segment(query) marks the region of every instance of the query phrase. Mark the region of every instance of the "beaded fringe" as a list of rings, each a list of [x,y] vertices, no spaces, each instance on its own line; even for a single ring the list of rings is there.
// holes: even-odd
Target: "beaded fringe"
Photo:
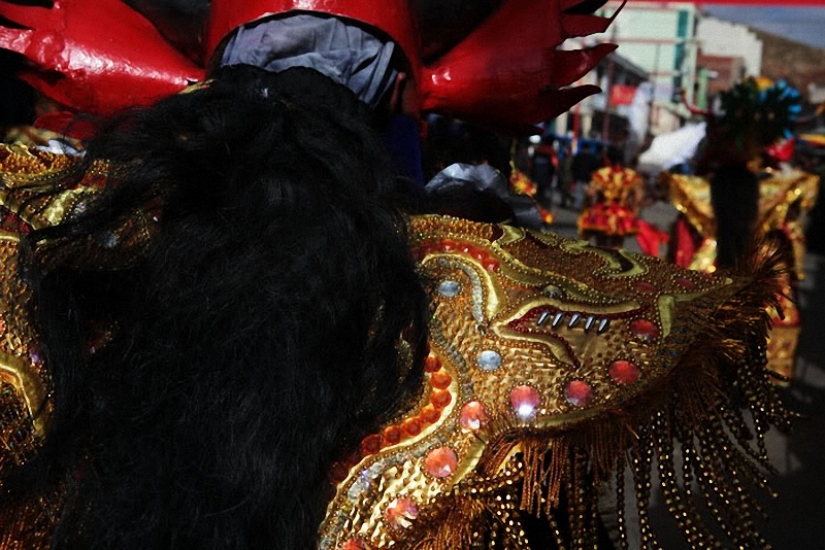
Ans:
[[[438,502],[421,524],[430,526],[409,546],[418,550],[443,550],[461,548],[531,548],[522,521],[528,514],[546,519],[558,550],[598,549],[597,530],[600,497],[612,489],[617,503],[616,515],[620,549],[629,549],[627,507],[636,504],[642,549],[662,549],[652,528],[648,510],[655,482],[660,488],[668,511],[691,548],[726,548],[767,549],[771,546],[759,535],[758,526],[764,515],[759,499],[771,494],[766,476],[773,471],[768,459],[764,438],[770,424],[786,430],[795,415],[784,408],[766,365],[766,341],[770,323],[767,308],[776,307],[787,262],[776,248],[763,243],[741,271],[749,276],[735,281],[736,290],[717,310],[712,323],[696,317],[694,326],[703,327],[695,339],[702,346],[693,346],[661,384],[631,404],[569,429],[533,430],[513,425],[492,427],[487,436],[487,451],[475,471]],[[625,495],[625,472],[630,472],[633,494]]]

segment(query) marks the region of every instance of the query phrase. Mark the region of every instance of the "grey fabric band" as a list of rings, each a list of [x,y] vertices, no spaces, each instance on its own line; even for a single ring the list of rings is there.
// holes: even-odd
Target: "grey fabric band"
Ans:
[[[241,64],[253,65],[273,72],[279,72],[292,67],[305,67],[314,69],[350,89],[367,105],[374,107],[393,85],[397,71],[391,68],[390,63],[395,46],[393,42],[381,40],[362,29],[336,18],[302,13],[285,17],[266,19],[240,27],[228,43],[223,53],[221,66]]]
[[[535,202],[531,197],[524,195],[516,195],[510,192],[510,187],[506,178],[497,170],[486,164],[475,165],[460,163],[455,163],[444,169],[433,177],[425,186],[425,193],[436,196],[457,189],[471,189],[475,191],[495,196],[505,202],[512,209],[517,225],[532,229],[541,229],[544,222]]]

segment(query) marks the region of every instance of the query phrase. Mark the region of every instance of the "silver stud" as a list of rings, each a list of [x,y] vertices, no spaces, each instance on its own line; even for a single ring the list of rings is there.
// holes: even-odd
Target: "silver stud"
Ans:
[[[549,285],[544,288],[542,292],[546,297],[553,298],[557,298],[561,296],[562,292],[560,288],[555,285]]]
[[[581,317],[581,315],[577,313],[574,313],[571,318],[570,322],[568,324],[568,328],[572,328],[578,321]]]
[[[484,350],[477,356],[477,363],[480,368],[485,371],[494,371],[501,367],[502,362],[502,358],[500,354],[492,350]]]
[[[592,326],[595,320],[595,316],[588,316],[585,323],[585,331],[588,331]]]
[[[438,289],[439,294],[447,298],[452,298],[456,296],[460,293],[460,285],[458,282],[450,280],[445,280],[439,284]]]
[[[599,333],[603,332],[608,328],[609,324],[609,319],[605,318],[600,321],[597,330]]]
[[[549,317],[550,313],[546,311],[545,311],[540,314],[540,315],[537,321],[537,325],[541,325],[545,323]]]
[[[109,231],[105,231],[97,235],[96,239],[99,244],[105,248],[110,249],[115,247],[118,243],[118,238],[113,232]]]
[[[552,323],[553,328],[555,328],[560,324],[564,317],[564,313],[560,312],[555,315],[555,316]]]

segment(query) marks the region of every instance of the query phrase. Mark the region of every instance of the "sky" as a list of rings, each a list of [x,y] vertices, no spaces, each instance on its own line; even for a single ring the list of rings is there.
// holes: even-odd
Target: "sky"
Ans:
[[[707,12],[723,20],[741,23],[800,42],[820,47],[825,48],[825,1],[822,7],[762,7],[730,6],[721,5],[703,7]]]

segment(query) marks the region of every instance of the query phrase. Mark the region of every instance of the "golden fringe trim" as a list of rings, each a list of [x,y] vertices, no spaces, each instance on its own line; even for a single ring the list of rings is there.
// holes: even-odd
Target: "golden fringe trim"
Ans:
[[[433,531],[433,535],[419,542],[414,548],[418,550],[452,550],[456,548],[472,548],[474,541],[474,527],[487,512],[487,507],[482,499],[474,499],[470,496],[453,493],[446,500],[447,515],[443,519],[440,528]]]
[[[667,377],[631,401],[592,420],[568,428],[537,430],[506,422],[490,428],[485,435],[489,445],[475,472],[435,505],[431,515],[419,524],[426,529],[411,547],[420,550],[441,550],[460,548],[525,548],[529,546],[520,518],[522,513],[545,517],[559,550],[580,550],[596,548],[600,494],[611,484],[617,501],[617,515],[621,549],[627,548],[626,500],[636,504],[642,548],[660,549],[648,513],[654,483],[658,482],[668,510],[690,547],[764,549],[771,548],[757,530],[763,515],[758,495],[770,494],[766,473],[771,472],[763,437],[770,424],[787,430],[794,415],[785,409],[766,369],[766,344],[770,321],[766,307],[778,307],[781,279],[790,265],[777,247],[763,241],[743,270],[747,277],[738,278],[679,320],[683,327],[697,327],[690,333],[701,346],[690,345]],[[625,471],[632,473],[632,496],[625,495]]]

